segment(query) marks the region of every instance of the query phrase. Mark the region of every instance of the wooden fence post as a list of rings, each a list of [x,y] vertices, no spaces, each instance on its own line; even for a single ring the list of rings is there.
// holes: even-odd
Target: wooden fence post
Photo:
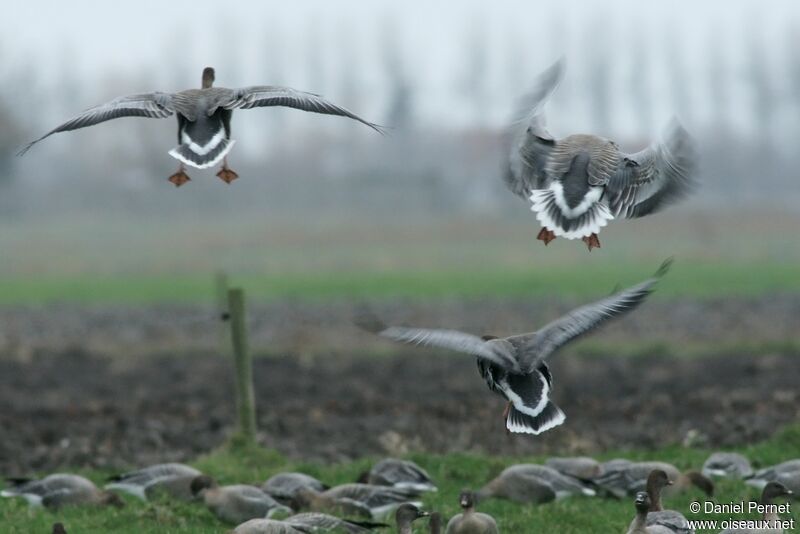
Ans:
[[[218,351],[221,356],[227,356],[230,352],[231,345],[230,326],[229,327],[230,316],[228,298],[228,278],[225,272],[220,271],[215,276],[215,294],[216,302],[215,302],[217,317],[220,322],[218,345]]]
[[[238,416],[238,434],[242,444],[249,445],[255,444],[256,436],[256,415],[252,368],[252,359],[248,348],[244,291],[240,288],[228,290],[228,309],[230,316],[231,336],[236,368],[236,400]]]

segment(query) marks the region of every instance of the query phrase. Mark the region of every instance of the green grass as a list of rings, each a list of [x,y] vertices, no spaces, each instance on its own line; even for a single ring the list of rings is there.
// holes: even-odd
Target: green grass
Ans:
[[[552,295],[580,297],[600,295],[619,285],[633,284],[649,276],[659,264],[654,262],[616,265],[605,263],[593,264],[590,269],[581,264],[557,267],[549,266],[528,269],[402,272],[286,272],[273,275],[232,275],[230,283],[246,288],[249,298],[262,299],[295,298],[312,300],[346,298],[392,298],[396,297],[426,299],[454,297],[514,297],[519,298]],[[213,297],[213,276],[191,273],[186,275],[104,275],[40,276],[10,275],[0,276],[0,304],[39,304],[51,302],[99,302],[126,303],[211,301]],[[800,291],[800,279],[797,266],[792,264],[764,264],[682,263],[678,261],[664,281],[657,295],[713,297]]]
[[[201,533],[224,532],[228,527],[220,523],[201,506],[163,501],[144,503],[126,497],[128,506],[122,510],[85,508],[65,509],[57,513],[43,510],[31,510],[18,499],[0,499],[0,524],[4,533],[13,534],[46,533],[54,521],[62,521],[70,533],[86,534],[115,532],[119,534],[148,532],[171,533]],[[518,534],[557,532],[561,534],[624,533],[634,513],[630,500],[618,501],[606,499],[579,497],[539,506],[523,506],[497,500],[483,502],[479,508],[497,519],[502,532]],[[223,483],[246,482],[258,483],[281,470],[302,470],[332,484],[348,482],[369,466],[371,459],[331,465],[291,462],[271,450],[238,448],[221,450],[195,460],[194,465],[215,476]],[[477,488],[511,463],[544,460],[540,457],[490,457],[472,454],[431,455],[414,453],[409,457],[425,467],[439,484],[441,491],[425,496],[425,508],[440,511],[447,518],[457,513],[457,495],[461,488]],[[773,464],[796,455],[800,447],[800,427],[790,427],[766,442],[737,449],[758,465]],[[635,451],[615,451],[602,455],[603,459],[622,456],[634,459],[658,459],[670,462],[683,469],[699,468],[710,450],[672,447],[655,452]],[[737,502],[757,498],[757,491],[738,481],[720,481],[717,486],[715,501],[719,503]],[[703,494],[693,491],[666,501],[667,506],[683,511],[690,519],[721,519],[725,517],[689,514],[688,503],[693,500],[703,500]],[[103,472],[84,473],[100,483],[108,473]],[[417,527],[417,532],[426,532],[423,523]],[[796,508],[790,517],[800,518]]]

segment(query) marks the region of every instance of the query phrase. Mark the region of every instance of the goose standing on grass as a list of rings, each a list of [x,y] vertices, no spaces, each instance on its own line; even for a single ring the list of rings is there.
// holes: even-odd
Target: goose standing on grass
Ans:
[[[696,471],[688,471],[683,473],[674,466],[668,463],[651,461],[653,462],[631,462],[627,464],[622,464],[612,469],[606,469],[605,473],[593,481],[599,487],[618,498],[622,498],[628,495],[633,495],[640,491],[645,490],[650,473],[655,470],[660,470],[664,471],[671,483],[664,493],[671,494],[676,494],[686,490],[693,485],[700,489],[709,496],[713,496],[714,484],[709,478]]]
[[[615,217],[636,218],[651,214],[684,197],[693,189],[692,176],[696,167],[693,143],[685,130],[674,119],[667,130],[664,140],[634,154],[624,154],[614,142],[594,135],[576,134],[557,140],[546,130],[543,108],[563,77],[563,61],[559,61],[541,74],[534,90],[523,99],[512,128],[510,154],[504,180],[512,192],[530,202],[542,227],[537,238],[547,244],[556,238],[582,239],[589,249],[601,247],[597,234]]]
[[[89,480],[81,476],[70,474],[57,473],[49,475],[41,479],[10,478],[6,480],[12,485],[0,491],[0,497],[22,497],[33,507],[43,507],[51,509],[57,509],[67,505],[109,505],[117,507],[123,507],[124,503],[118,495],[112,492],[100,490]]]
[[[658,469],[651,471],[646,483],[646,489],[650,502],[649,513],[647,517],[647,525],[652,526],[659,525],[667,529],[674,534],[694,534],[694,530],[690,528],[688,521],[681,513],[673,510],[665,510],[662,503],[661,494],[664,488],[673,484],[669,479],[665,471]]]
[[[659,525],[647,525],[649,510],[651,505],[649,495],[645,492],[637,492],[635,500],[636,515],[629,528],[626,534],[673,534],[673,532],[667,528]]]
[[[761,495],[760,504],[767,506],[763,513],[762,519],[767,522],[769,529],[726,529],[719,534],[781,534],[785,531],[778,522],[782,519],[776,510],[770,507],[773,503],[774,499],[781,497],[788,497],[793,495],[793,492],[778,482],[769,482],[764,487]]]
[[[713,477],[736,478],[746,478],[753,475],[753,470],[749,460],[744,456],[738,453],[722,452],[715,452],[705,461],[702,469],[702,473],[709,478]]]
[[[308,509],[315,511],[340,510],[347,514],[353,514],[380,519],[385,517],[398,508],[401,504],[408,503],[418,506],[422,505],[418,500],[419,492],[408,489],[357,483],[351,483],[333,487],[323,492],[317,492],[309,488],[301,488],[295,496],[302,509]]]
[[[327,514],[315,512],[310,512],[293,515],[283,521],[297,528],[301,528],[305,527],[315,529],[321,532],[345,532],[349,534],[368,534],[372,529],[388,527],[386,523],[378,523],[347,520],[343,519]]]
[[[387,326],[365,309],[355,320],[362,328],[392,340],[406,343],[444,348],[475,356],[479,371],[490,390],[506,398],[507,403],[502,416],[507,430],[516,433],[540,434],[563,423],[566,416],[550,398],[552,376],[546,362],[549,357],[566,344],[606,322],[635,308],[650,294],[661,277],[668,271],[671,260],[666,260],[653,277],[637,285],[595,302],[576,309],[535,332],[503,338],[488,336],[481,337],[457,331]]]
[[[430,515],[428,512],[424,511],[417,505],[409,503],[404,503],[397,508],[395,512],[395,520],[398,531],[398,534],[412,534],[412,522],[422,517],[426,517]]]
[[[499,498],[522,504],[540,504],[554,501],[557,497],[556,492],[551,484],[538,477],[532,476],[522,465],[514,465],[505,469],[496,477],[481,488],[474,496],[478,502],[491,498]]]
[[[214,479],[206,475],[200,475],[194,479],[191,485],[193,495],[201,499],[217,518],[224,522],[238,524],[254,518],[270,518],[276,513],[292,514],[292,510],[276,501],[256,486],[244,485],[237,485],[219,486]]]
[[[426,471],[414,462],[391,458],[386,458],[375,464],[371,469],[360,476],[358,482],[366,483],[375,485],[390,486],[403,489],[410,489],[417,492],[438,491],[436,486]]]
[[[193,495],[191,489],[191,483],[198,476],[203,475],[200,471],[190,466],[179,463],[164,463],[150,466],[111,477],[109,483],[105,485],[105,489],[125,492],[145,500],[151,499],[162,493],[172,498],[186,501],[193,500]]]
[[[450,519],[446,529],[445,534],[498,534],[498,528],[496,522],[493,517],[487,514],[475,511],[476,499],[475,495],[472,491],[466,490],[461,492],[459,499],[459,503],[462,509],[462,513],[458,514]]]
[[[758,470],[746,480],[747,484],[761,489],[769,482],[778,480],[779,476],[791,473],[800,473],[800,459],[793,459],[779,464]]]
[[[274,475],[267,480],[261,487],[262,491],[268,494],[281,503],[293,508],[298,508],[294,500],[298,490],[302,488],[309,488],[315,491],[320,492],[327,490],[329,487],[317,479],[307,474],[294,472],[286,472]]]
[[[170,155],[181,162],[178,171],[168,178],[177,188],[189,181],[184,165],[202,169],[215,165],[222,159],[222,166],[217,176],[228,184],[239,176],[228,167],[226,156],[236,141],[230,139],[232,114],[234,109],[248,109],[256,107],[283,106],[316,113],[346,117],[357,121],[381,133],[380,127],[363,119],[349,111],[328,101],[316,94],[278,86],[255,86],[233,89],[212,86],[215,80],[214,68],[208,67],[203,70],[201,89],[190,89],[175,93],[154,92],[120,97],[109,102],[89,109],[59,126],[25,146],[17,155],[23,155],[35,144],[53,134],[91,126],[113,119],[125,117],[165,118],[176,114],[178,123],[178,146],[169,151]]]

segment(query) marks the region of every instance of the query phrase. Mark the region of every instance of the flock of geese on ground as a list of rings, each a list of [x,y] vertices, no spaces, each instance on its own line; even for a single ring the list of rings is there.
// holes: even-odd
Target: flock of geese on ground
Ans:
[[[421,496],[426,492],[437,491],[437,486],[425,470],[411,461],[388,458],[377,463],[356,482],[329,487],[314,477],[304,473],[288,472],[276,474],[259,486],[246,484],[220,485],[210,476],[188,465],[176,463],[154,465],[112,477],[102,490],[87,479],[77,475],[58,473],[36,480],[10,479],[10,486],[0,492],[2,497],[23,497],[32,505],[56,509],[69,505],[108,505],[121,507],[125,504],[118,492],[125,492],[146,501],[158,497],[204,504],[220,521],[234,525],[233,534],[304,534],[330,532],[357,534],[390,527],[385,521],[393,516],[398,534],[411,534],[413,521],[427,516],[429,533],[441,534],[444,522],[440,513],[422,510]],[[445,534],[494,534],[499,532],[496,521],[490,515],[475,511],[478,504],[490,498],[505,499],[521,505],[538,505],[573,496],[607,496],[621,499],[634,496],[635,515],[626,534],[688,534],[693,532],[685,516],[679,511],[664,509],[662,495],[672,496],[696,485],[711,499],[714,493],[713,477],[737,478],[762,490],[760,504],[769,505],[776,499],[800,493],[800,458],[755,471],[747,458],[737,453],[714,453],[706,460],[701,471],[682,472],[672,464],[656,461],[638,462],[616,459],[601,463],[589,457],[554,457],[541,464],[516,464],[507,468],[477,491],[463,490],[458,498],[462,513],[451,518],[444,527]],[[767,530],[725,530],[724,534],[756,532],[782,533],[782,528]],[[762,519],[772,523],[781,517],[769,508]],[[58,522],[53,529],[54,534],[65,533],[65,526]]]

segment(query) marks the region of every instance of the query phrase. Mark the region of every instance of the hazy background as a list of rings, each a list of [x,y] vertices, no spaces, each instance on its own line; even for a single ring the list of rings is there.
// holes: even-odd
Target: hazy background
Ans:
[[[550,128],[557,135],[588,131],[611,137],[633,151],[653,140],[674,114],[700,142],[702,161],[701,190],[686,203],[644,221],[614,223],[602,236],[604,249],[590,260],[612,263],[623,256],[649,265],[671,253],[688,259],[795,262],[799,255],[795,230],[800,222],[796,140],[800,127],[800,11],[796,2],[493,2],[363,2],[359,1],[249,2],[232,8],[208,1],[160,2],[145,0],[117,10],[98,2],[21,1],[4,6],[0,51],[0,276],[138,273],[241,272],[458,270],[470,267],[497,268],[590,261],[579,243],[560,240],[546,249],[534,240],[538,227],[526,204],[507,191],[499,178],[505,154],[500,139],[517,97],[525,92],[538,72],[563,55],[567,61],[567,76],[547,111]],[[208,171],[189,170],[193,180],[178,191],[165,181],[177,165],[167,154],[177,137],[175,119],[124,119],[47,139],[20,159],[13,155],[23,144],[86,108],[124,94],[196,87],[205,65],[216,66],[218,85],[284,84],[319,93],[392,130],[385,138],[351,121],[278,108],[237,111],[233,124],[236,145],[229,162],[242,178],[228,187]]]

